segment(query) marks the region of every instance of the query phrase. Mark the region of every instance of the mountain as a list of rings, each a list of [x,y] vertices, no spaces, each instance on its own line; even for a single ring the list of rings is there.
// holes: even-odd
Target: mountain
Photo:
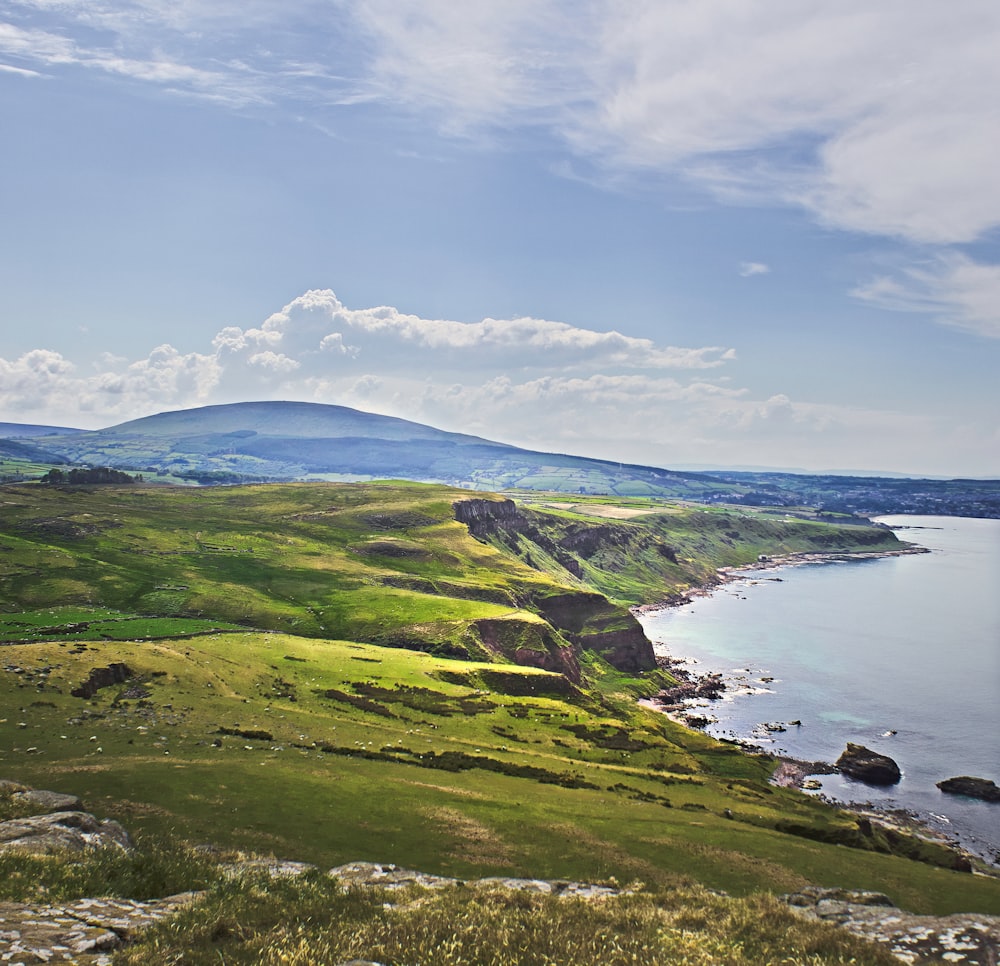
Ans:
[[[96,432],[92,435],[105,437],[130,436],[184,437],[217,434],[259,435],[274,438],[314,439],[352,437],[370,437],[388,440],[411,441],[416,439],[497,444],[476,437],[442,431],[426,425],[399,418],[369,413],[342,406],[299,402],[265,401],[217,405],[162,413],[129,421]]]
[[[35,463],[105,466],[143,475],[147,481],[203,484],[316,480],[339,481],[402,479],[491,491],[526,490],[787,508],[790,513],[807,506],[830,514],[867,515],[901,513],[1000,518],[1000,481],[921,479],[725,470],[688,472],[567,455],[537,452],[466,434],[448,432],[408,420],[368,413],[346,407],[311,403],[269,401],[220,405],[156,414],[93,432],[0,423],[0,458]]]
[[[568,492],[713,500],[725,495],[739,496],[745,487],[716,481],[705,475],[557,454],[541,453],[465,434],[447,432],[407,420],[368,413],[341,406],[275,401],[210,406],[149,416],[104,429],[43,440],[46,449],[71,462],[108,466],[144,474],[147,479],[201,483],[310,480],[360,480],[389,477],[483,489],[522,488]]]
[[[72,428],[5,422],[0,421],[0,439],[14,439],[24,437],[39,437],[58,436],[78,433],[82,430]]]

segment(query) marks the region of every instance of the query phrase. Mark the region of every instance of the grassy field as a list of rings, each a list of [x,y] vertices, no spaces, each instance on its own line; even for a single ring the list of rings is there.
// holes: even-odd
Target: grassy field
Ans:
[[[771,763],[686,730],[616,694],[576,689],[560,675],[525,668],[442,659],[402,649],[250,632],[201,636],[177,641],[40,643],[6,647],[0,677],[0,772],[21,781],[81,794],[94,807],[131,827],[323,864],[368,858],[450,875],[515,874],[553,877],[641,879],[660,886],[685,878],[738,895],[758,890],[791,891],[809,882],[879,889],[910,908],[1000,910],[1000,883],[873,851],[881,843],[861,837],[853,820],[799,793],[767,786]],[[113,661],[126,663],[133,676],[86,699],[69,695],[92,671]],[[948,854],[923,846],[924,859],[948,861]]]
[[[796,792],[767,785],[773,763],[682,728],[634,701],[659,687],[663,673],[625,674],[576,642],[579,629],[553,618],[552,600],[605,628],[632,619],[624,606],[596,595],[592,586],[618,582],[620,602],[652,596],[658,576],[689,580],[719,564],[791,549],[854,549],[883,531],[673,508],[623,521],[552,508],[482,542],[455,520],[452,504],[469,493],[410,483],[182,489],[143,487],[7,487],[0,491],[0,776],[82,795],[90,807],[139,831],[326,864],[367,858],[455,876],[503,874],[647,882],[663,889],[685,881],[739,895],[790,891],[809,883],[877,889],[913,911],[1000,911],[999,880],[951,871],[948,850],[915,840],[863,834],[854,820]],[[583,670],[579,680],[510,662],[533,648],[573,652]],[[96,669],[125,664],[119,679],[84,698],[72,695]],[[583,576],[574,576],[546,547],[575,559]]]

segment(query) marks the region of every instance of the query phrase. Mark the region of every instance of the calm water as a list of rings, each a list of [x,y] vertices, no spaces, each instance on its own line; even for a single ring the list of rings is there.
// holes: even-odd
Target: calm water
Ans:
[[[899,786],[883,790],[834,775],[822,778],[824,794],[845,802],[872,802],[914,810],[983,855],[1000,851],[1000,805],[944,795],[934,782],[961,774],[1000,780],[1000,521],[941,517],[892,516],[880,518],[896,529],[900,539],[932,549],[932,553],[845,563],[812,564],[759,572],[684,606],[639,617],[658,652],[692,660],[692,672],[722,671],[739,688],[706,709],[719,720],[707,730],[716,736],[746,738],[772,751],[810,760],[835,761],[850,740],[895,758],[904,774]],[[786,723],[801,720],[781,734],[761,730],[764,723]]]

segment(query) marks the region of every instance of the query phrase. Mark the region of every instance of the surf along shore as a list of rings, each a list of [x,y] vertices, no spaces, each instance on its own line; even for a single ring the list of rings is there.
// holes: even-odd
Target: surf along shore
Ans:
[[[815,776],[834,774],[840,770],[830,762],[805,760],[769,751],[748,734],[719,739],[739,746],[748,754],[765,756],[776,761],[771,784],[783,787],[792,787],[814,793],[816,797],[852,815],[861,822],[875,822],[882,827],[918,836],[951,849],[963,856],[981,872],[1000,875],[1000,853],[990,856],[968,850],[955,835],[934,826],[930,818],[912,810],[880,802],[845,802],[821,793]],[[658,664],[678,679],[679,685],[641,702],[644,706],[665,714],[673,720],[688,727],[703,729],[716,722],[710,706],[728,695],[753,695],[767,692],[771,678],[764,677],[752,683],[738,672],[700,674],[690,668],[693,658],[672,652],[669,641],[654,640]],[[849,562],[934,552],[928,548],[911,543],[896,550],[868,552],[803,552],[761,557],[758,561],[741,567],[718,568],[713,580],[656,604],[634,607],[633,612],[638,618],[689,604],[695,599],[714,595],[729,585],[757,579],[781,582],[783,577],[768,574],[795,566]],[[796,721],[761,725],[762,737],[801,724]]]

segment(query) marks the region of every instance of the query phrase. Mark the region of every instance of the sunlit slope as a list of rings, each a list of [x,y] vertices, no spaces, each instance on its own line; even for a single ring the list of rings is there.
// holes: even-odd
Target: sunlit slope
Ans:
[[[467,498],[465,491],[402,483],[374,485],[298,485],[208,489],[98,486],[29,486],[8,488],[0,530],[6,552],[0,567],[0,584],[8,610],[37,611],[47,607],[88,605],[153,616],[205,617],[250,627],[406,647],[456,657],[506,660],[565,673],[572,680],[580,680],[583,652],[601,657],[625,671],[653,670],[652,649],[629,610],[588,589],[573,588],[474,538],[456,518],[453,503]],[[548,601],[568,594],[574,603],[571,621],[546,611]]]
[[[6,646],[0,676],[0,773],[26,782],[81,793],[91,805],[138,828],[171,829],[194,842],[206,841],[322,863],[371,858],[453,875],[514,874],[555,877],[640,879],[666,884],[681,876],[741,894],[757,889],[787,891],[811,882],[877,889],[917,909],[1000,909],[998,882],[872,851],[889,845],[883,838],[864,836],[852,820],[800,794],[766,785],[770,763],[686,730],[628,700],[611,678],[585,692],[558,675],[533,669],[441,659],[401,649],[246,631],[144,642],[47,642]],[[111,663],[125,664],[128,677],[83,698],[69,692]],[[944,851],[913,844],[927,860],[950,862]]]
[[[5,487],[0,525],[6,547],[0,571],[4,598],[10,609],[83,602],[159,614],[209,615],[265,628],[374,640],[395,626],[501,616],[567,586],[597,589],[629,603],[653,603],[680,589],[710,580],[718,567],[750,563],[759,555],[806,551],[885,551],[902,547],[887,529],[735,511],[642,503],[643,515],[615,521],[582,511],[523,507],[499,498],[480,499],[465,491],[430,485],[384,484],[255,486],[199,489],[160,487]]]

